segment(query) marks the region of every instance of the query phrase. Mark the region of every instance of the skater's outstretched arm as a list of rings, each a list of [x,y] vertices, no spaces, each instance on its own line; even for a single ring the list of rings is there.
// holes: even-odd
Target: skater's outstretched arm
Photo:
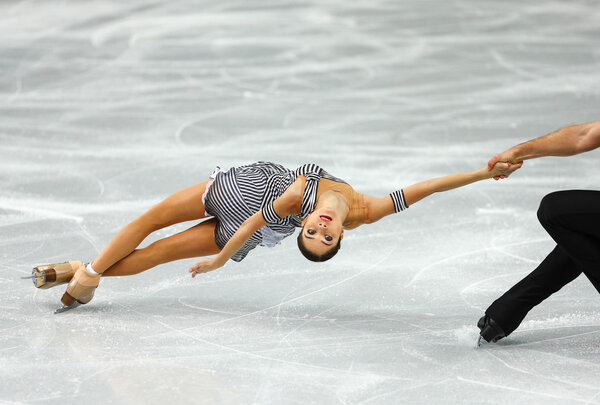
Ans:
[[[521,167],[522,163],[513,164],[507,163],[498,163],[490,170],[486,167],[472,172],[460,173],[432,179],[417,183],[407,187],[402,190],[405,202],[407,207],[435,193],[446,191],[467,185],[477,181],[491,178],[495,176],[505,175],[507,176]],[[368,218],[367,223],[371,223],[399,211],[391,196],[391,195],[381,198],[375,198],[371,197],[367,200],[368,212]]]
[[[559,130],[544,136],[522,143],[494,156],[488,163],[488,169],[492,169],[497,162],[507,162],[516,163],[529,159],[547,156],[570,156],[589,151],[600,147],[600,120],[595,122],[573,125]]]
[[[197,274],[211,271],[222,267],[252,236],[257,231],[268,223],[265,219],[262,209],[247,219],[238,229],[232,237],[215,257],[201,260],[192,266],[189,270],[193,278]],[[298,213],[302,197],[301,188],[297,185],[304,186],[304,179],[298,179],[295,183],[286,190],[273,204],[273,209],[276,215],[282,218],[294,214]]]

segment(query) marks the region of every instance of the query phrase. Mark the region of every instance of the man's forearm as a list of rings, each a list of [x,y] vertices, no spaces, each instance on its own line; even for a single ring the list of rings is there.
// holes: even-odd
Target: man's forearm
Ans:
[[[569,156],[584,152],[598,147],[598,137],[596,133],[600,133],[600,121],[595,122],[570,126],[536,139],[534,139],[511,148],[508,152],[511,152],[512,157],[511,162],[517,162],[538,157],[549,156]]]

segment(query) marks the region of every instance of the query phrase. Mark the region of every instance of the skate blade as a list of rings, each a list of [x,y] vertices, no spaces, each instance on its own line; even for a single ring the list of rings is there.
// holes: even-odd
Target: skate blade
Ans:
[[[36,275],[32,275],[33,276],[21,277],[19,278],[23,279],[34,279],[38,277]]]
[[[478,348],[488,343],[480,334],[477,341],[477,346]]]
[[[76,301],[70,306],[65,306],[63,305],[62,307],[55,310],[54,314],[57,314],[65,312],[71,309],[73,309],[81,305],[83,305]]]

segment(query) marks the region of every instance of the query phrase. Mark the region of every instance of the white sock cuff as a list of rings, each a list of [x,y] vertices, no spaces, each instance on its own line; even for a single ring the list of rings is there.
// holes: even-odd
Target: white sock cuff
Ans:
[[[85,269],[86,273],[91,276],[97,276],[101,274],[99,273],[97,273],[92,267],[91,263],[88,263]]]

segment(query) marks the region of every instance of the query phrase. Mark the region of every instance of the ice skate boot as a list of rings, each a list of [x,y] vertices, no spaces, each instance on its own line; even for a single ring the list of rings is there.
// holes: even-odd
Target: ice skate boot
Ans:
[[[478,339],[477,345],[478,347],[485,343],[494,343],[506,336],[506,335],[502,328],[491,318],[485,315],[479,319],[477,325],[480,330],[480,335]]]
[[[64,306],[56,311],[58,313],[77,306],[80,304],[85,304],[92,300],[95,291],[100,281],[100,275],[91,275],[86,272],[86,266],[82,263],[76,270],[67,287],[66,291],[61,299]]]
[[[73,276],[77,268],[82,265],[82,261],[70,261],[61,263],[36,266],[32,270],[32,275],[28,277],[21,277],[24,279],[32,279],[33,283],[36,288],[46,289],[69,282]]]

